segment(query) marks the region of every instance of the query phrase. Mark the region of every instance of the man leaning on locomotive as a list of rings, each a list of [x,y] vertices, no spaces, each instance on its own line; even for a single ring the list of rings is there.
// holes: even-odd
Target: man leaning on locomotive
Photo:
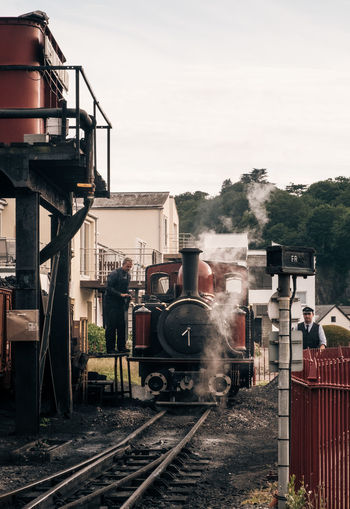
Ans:
[[[125,312],[127,311],[131,297],[129,293],[130,271],[132,267],[132,260],[129,258],[125,258],[121,267],[111,272],[107,279],[107,286],[104,301],[105,334],[106,344],[106,349],[108,354],[123,353],[128,353],[130,350],[126,348],[126,327]],[[116,335],[117,333],[117,343],[118,351],[115,350]]]
[[[326,348],[327,342],[325,334],[322,326],[314,322],[314,310],[310,307],[306,306],[303,310],[303,315],[304,321],[298,324],[297,329],[302,331],[303,335],[303,349],[312,348],[319,348],[321,352]]]

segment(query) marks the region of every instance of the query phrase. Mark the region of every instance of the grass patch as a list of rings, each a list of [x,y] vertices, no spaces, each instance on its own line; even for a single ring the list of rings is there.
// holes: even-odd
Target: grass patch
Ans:
[[[241,502],[241,506],[247,505],[258,504],[270,504],[274,497],[274,495],[277,491],[277,481],[272,483],[268,483],[267,487],[259,489],[254,490],[249,493],[248,498]]]
[[[99,374],[106,375],[107,380],[114,380],[114,358],[89,358],[87,367],[88,371],[98,372]],[[130,362],[130,367],[131,383],[137,385],[141,385],[141,380],[138,373],[138,363],[134,362]],[[123,376],[124,382],[127,381],[127,361],[124,356],[122,360],[123,372]]]

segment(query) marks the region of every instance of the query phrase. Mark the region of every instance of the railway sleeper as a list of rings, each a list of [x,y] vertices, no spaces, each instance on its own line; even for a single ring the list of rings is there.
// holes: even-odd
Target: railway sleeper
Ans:
[[[180,494],[179,495],[173,494],[175,495],[165,495],[163,498],[163,499],[168,501],[169,502],[179,502],[184,503],[187,501],[188,497],[188,495],[186,496],[184,496]]]
[[[176,485],[192,485],[192,486],[196,484],[197,482],[197,480],[186,478],[188,479],[174,479],[173,484]]]
[[[192,492],[192,488],[191,486],[183,485],[173,485],[171,484],[168,489],[168,492],[171,493],[190,493]]]

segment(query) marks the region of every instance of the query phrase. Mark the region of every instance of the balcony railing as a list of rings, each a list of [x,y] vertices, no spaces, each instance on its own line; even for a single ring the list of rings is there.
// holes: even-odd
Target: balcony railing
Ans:
[[[8,238],[0,237],[0,266],[15,266],[16,250],[16,242],[14,238]]]
[[[197,242],[193,234],[189,233],[180,233],[179,236],[179,250],[183,248],[192,247],[197,247]]]
[[[194,236],[190,233],[181,233],[178,235],[169,235],[168,240],[168,245],[164,249],[164,254],[174,254],[178,253],[182,248],[189,247],[196,247],[196,240]]]
[[[14,274],[16,265],[16,239],[14,238],[0,237],[0,268],[12,271]],[[50,272],[50,260],[49,260],[40,266],[40,274],[46,274]],[[40,249],[42,249],[46,244],[40,241]]]
[[[72,70],[75,80],[75,97],[70,98],[73,102],[73,108],[67,108],[66,100],[60,99],[61,107],[57,108],[0,108],[0,118],[46,118],[60,119],[60,132],[56,133],[62,140],[66,140],[66,125],[72,131],[74,136],[77,159],[81,157],[83,145],[87,143],[87,136],[81,132],[85,124],[92,127],[93,167],[95,173],[101,173],[99,166],[107,168],[103,173],[107,181],[107,190],[104,182],[96,179],[95,196],[109,196],[110,190],[110,133],[112,126],[95,95],[82,66],[60,65],[0,65],[0,76],[2,76],[1,71],[7,72],[24,71],[35,73],[44,75],[53,82],[57,84],[57,77],[69,74]],[[100,158],[97,150],[102,144],[96,141],[102,141],[101,133],[105,133],[105,146]],[[93,122],[90,115],[81,109],[82,97],[89,111],[92,110]],[[74,125],[68,125],[67,121],[69,117]]]
[[[108,276],[112,271],[120,267],[124,258],[129,256],[133,261],[133,266],[130,272],[131,280],[142,283],[145,279],[145,270],[148,265],[163,262],[162,255],[159,251],[149,248],[128,248],[112,249],[100,246],[96,249],[81,249],[80,254],[81,258],[80,271],[81,279],[97,280],[101,285],[105,284]]]

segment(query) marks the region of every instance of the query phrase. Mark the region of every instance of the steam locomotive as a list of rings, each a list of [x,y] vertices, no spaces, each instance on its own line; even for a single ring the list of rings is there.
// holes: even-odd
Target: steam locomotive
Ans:
[[[253,314],[248,305],[248,281],[247,268],[236,263],[203,261],[199,259],[200,250],[196,248],[186,248],[181,250],[182,262],[178,261],[152,265],[146,268],[146,289],[142,304],[136,305],[133,311],[133,354],[129,361],[139,361],[139,373],[142,383],[158,399],[168,401],[186,400],[191,401],[203,401],[233,398],[241,387],[250,387],[253,380],[254,368]]]

